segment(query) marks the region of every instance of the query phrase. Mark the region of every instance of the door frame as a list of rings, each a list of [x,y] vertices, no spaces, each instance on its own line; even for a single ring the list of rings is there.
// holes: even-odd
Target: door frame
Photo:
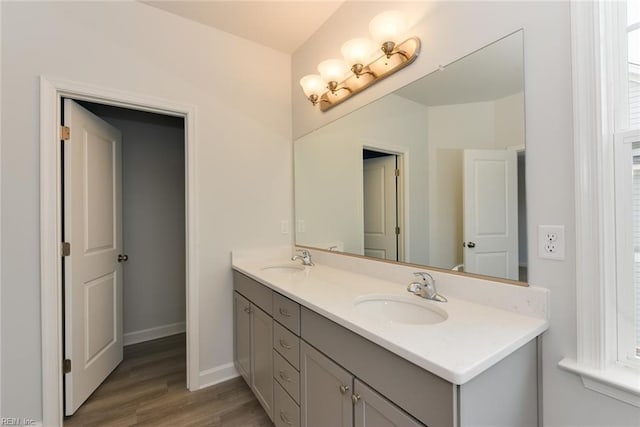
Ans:
[[[410,255],[409,251],[410,243],[410,221],[406,220],[407,207],[409,206],[409,180],[405,178],[409,176],[410,152],[402,148],[389,145],[383,145],[375,143],[370,143],[364,142],[360,150],[369,150],[396,156],[397,162],[397,167],[400,172],[397,181],[397,225],[400,229],[400,234],[397,240],[397,257],[400,262],[406,262]]]
[[[61,101],[63,97],[184,118],[185,146],[185,186],[186,282],[187,388],[192,391],[199,389],[199,325],[197,239],[198,234],[196,165],[198,141],[196,135],[196,106],[125,91],[116,90],[83,83],[41,76],[40,82],[40,261],[41,300],[42,386],[43,425],[63,425],[63,375],[62,371],[63,349],[62,340],[64,327],[63,318],[62,290],[63,286],[61,257],[60,253],[62,214],[61,174],[62,170],[60,143]]]

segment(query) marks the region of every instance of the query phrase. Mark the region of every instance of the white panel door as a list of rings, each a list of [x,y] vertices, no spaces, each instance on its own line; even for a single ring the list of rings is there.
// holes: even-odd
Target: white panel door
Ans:
[[[71,130],[70,139],[64,142],[64,239],[71,244],[71,255],[64,258],[65,322],[65,358],[71,359],[72,371],[65,375],[65,415],[72,415],[87,398],[122,360],[123,354],[122,309],[122,268],[117,256],[122,253],[121,174],[121,135],[119,131],[71,100],[64,100],[64,123]]]
[[[363,160],[363,189],[364,211],[364,255],[389,260],[397,260],[397,237],[396,233],[397,217],[396,156],[387,156]]]
[[[518,227],[517,152],[504,150],[464,150],[464,157],[464,271],[516,280],[519,276],[518,259]]]

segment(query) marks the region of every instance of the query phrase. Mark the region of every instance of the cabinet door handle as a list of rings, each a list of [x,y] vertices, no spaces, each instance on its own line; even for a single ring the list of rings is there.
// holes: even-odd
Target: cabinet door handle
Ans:
[[[285,371],[281,370],[280,369],[279,374],[280,378],[285,381],[287,382],[291,382],[291,379]]]
[[[251,312],[251,308],[250,306],[246,306],[245,308],[244,306],[244,312],[248,313],[249,315]]]
[[[350,390],[350,386],[348,385],[340,385],[339,389],[340,389],[341,394],[345,394]]]
[[[352,394],[351,399],[353,404],[355,405],[360,400],[361,396],[358,394]]]
[[[286,309],[282,308],[279,308],[279,312],[282,316],[286,317],[290,317],[292,316],[290,312]]]
[[[285,349],[290,350],[292,347],[283,339],[279,339],[279,345]]]
[[[280,413],[280,419],[288,425],[292,425],[292,421],[289,420],[284,411],[281,410]]]

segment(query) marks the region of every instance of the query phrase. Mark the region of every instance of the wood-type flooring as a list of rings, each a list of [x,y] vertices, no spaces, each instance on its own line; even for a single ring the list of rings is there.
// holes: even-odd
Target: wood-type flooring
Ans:
[[[124,360],[93,394],[86,401],[73,416],[65,418],[64,427],[81,427],[103,426],[108,427],[145,426],[198,427],[202,426],[219,427],[273,427],[272,423],[242,378],[237,378],[194,392],[189,392],[186,387],[186,344],[185,333],[124,347]]]

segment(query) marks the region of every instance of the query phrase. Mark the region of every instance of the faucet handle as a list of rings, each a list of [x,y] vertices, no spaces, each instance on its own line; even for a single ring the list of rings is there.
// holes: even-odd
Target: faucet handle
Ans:
[[[435,285],[435,280],[431,274],[427,272],[413,272],[414,276],[421,278],[424,282]]]
[[[435,280],[432,275],[427,272],[415,272],[414,276],[421,278],[423,280],[420,282],[413,282],[408,285],[407,289],[408,291],[427,299],[440,302],[447,302],[446,298],[437,293],[436,287]]]
[[[415,272],[414,275],[422,279],[422,286],[420,292],[421,295],[429,299],[433,299],[433,298],[437,293],[436,289],[435,280],[429,273],[425,272]]]

